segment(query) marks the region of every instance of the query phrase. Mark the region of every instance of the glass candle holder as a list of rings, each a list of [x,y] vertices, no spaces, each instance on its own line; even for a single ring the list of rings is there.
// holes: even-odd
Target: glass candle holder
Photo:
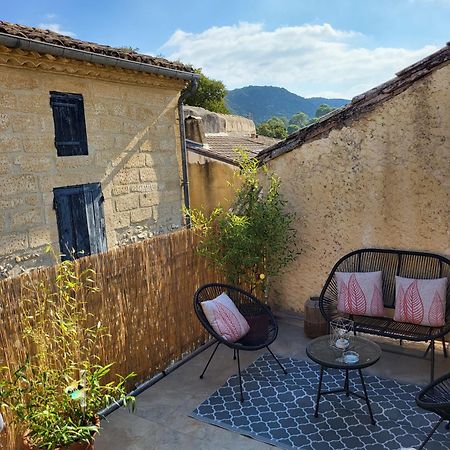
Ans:
[[[337,350],[339,353],[338,361],[343,361],[343,353],[351,348],[351,343],[353,336],[354,322],[348,319],[343,318],[339,318],[330,322],[330,346]]]

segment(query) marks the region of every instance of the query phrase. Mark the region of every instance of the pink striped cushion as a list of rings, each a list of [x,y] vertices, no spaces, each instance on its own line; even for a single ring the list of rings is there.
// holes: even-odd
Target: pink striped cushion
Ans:
[[[447,283],[447,278],[433,279],[411,279],[396,276],[396,296],[394,320],[398,321],[433,327],[440,327],[444,325],[445,321],[445,314]]]
[[[224,339],[230,342],[236,342],[246,334],[247,334],[250,329],[249,325],[244,316],[239,311],[231,299],[226,293],[223,293],[214,299],[202,302],[201,306],[206,317],[214,330]]]
[[[357,272],[353,273],[345,272],[336,272],[335,277],[337,282],[338,296],[337,311],[347,314],[380,317],[384,316],[384,306],[382,296],[382,271],[376,272]]]

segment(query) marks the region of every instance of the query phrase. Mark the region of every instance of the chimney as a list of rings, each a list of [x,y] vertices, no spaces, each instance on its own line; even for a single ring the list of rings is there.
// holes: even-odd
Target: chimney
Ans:
[[[185,127],[186,139],[202,144],[206,143],[205,137],[205,133],[203,121],[201,117],[193,116],[192,115],[185,118]]]

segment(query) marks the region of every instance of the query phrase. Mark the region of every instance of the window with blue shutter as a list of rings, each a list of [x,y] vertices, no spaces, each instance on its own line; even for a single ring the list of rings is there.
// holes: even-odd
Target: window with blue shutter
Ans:
[[[54,188],[54,206],[56,214],[59,236],[60,248],[63,260],[80,257],[96,253],[102,252],[107,250],[103,204],[104,199],[102,193],[100,183],[91,183],[91,184]]]
[[[55,133],[55,146],[57,150],[57,156],[63,156],[88,155],[88,150],[86,128],[84,109],[83,96],[79,94],[65,93],[52,91],[50,94],[50,103],[53,113]]]

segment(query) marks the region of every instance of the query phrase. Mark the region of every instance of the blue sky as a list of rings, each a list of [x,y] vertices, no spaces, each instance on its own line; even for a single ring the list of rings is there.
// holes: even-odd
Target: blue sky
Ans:
[[[201,67],[207,75],[223,80],[229,89],[252,84],[281,86],[304,96],[330,96],[350,98],[394,76],[395,72],[442,47],[450,40],[450,0],[208,0],[179,1],[175,0],[82,1],[75,2],[42,0],[23,3],[0,0],[1,19],[31,26],[40,26],[71,34],[80,39],[117,46],[127,45],[139,48],[142,53],[159,54]]]

